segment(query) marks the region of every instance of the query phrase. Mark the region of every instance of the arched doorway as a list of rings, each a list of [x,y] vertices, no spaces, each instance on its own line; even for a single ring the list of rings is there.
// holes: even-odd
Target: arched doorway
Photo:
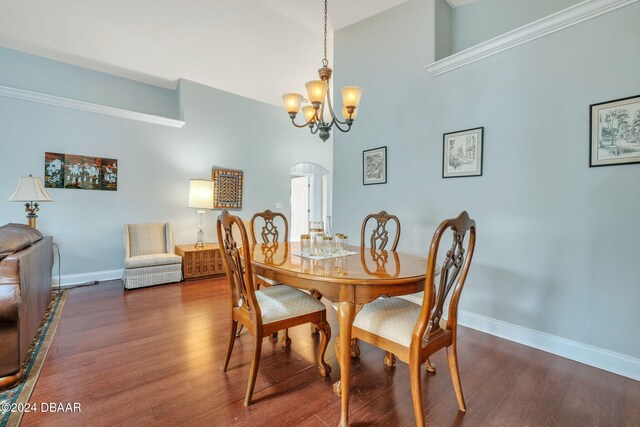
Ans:
[[[290,241],[299,241],[300,235],[308,232],[308,222],[312,220],[317,221],[327,221],[327,217],[331,217],[331,185],[329,172],[326,168],[313,163],[305,162],[294,165],[290,170],[291,184],[291,224]]]

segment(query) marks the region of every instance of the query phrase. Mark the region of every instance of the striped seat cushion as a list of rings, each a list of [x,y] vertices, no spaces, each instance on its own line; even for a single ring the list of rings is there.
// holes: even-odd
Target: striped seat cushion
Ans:
[[[160,254],[154,254],[134,256],[125,259],[125,268],[137,268],[155,266],[163,265],[180,264],[182,259],[180,256],[173,254],[162,253]]]
[[[286,285],[279,285],[266,288],[256,291],[256,298],[261,309],[263,325],[311,313],[323,311],[326,309],[323,303],[304,292]]]

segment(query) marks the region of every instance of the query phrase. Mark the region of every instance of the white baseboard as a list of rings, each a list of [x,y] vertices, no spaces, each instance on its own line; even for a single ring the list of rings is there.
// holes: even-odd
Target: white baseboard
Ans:
[[[68,287],[86,284],[92,284],[96,281],[102,281],[122,278],[123,271],[121,268],[116,270],[111,270],[94,272],[75,274],[62,275],[60,279],[60,287],[64,289]],[[58,287],[58,276],[54,274],[53,281],[53,287]]]
[[[598,368],[636,380],[640,380],[640,359],[635,358],[590,345],[527,328],[484,316],[460,310],[458,314],[458,320],[460,325],[547,352]],[[415,303],[422,304],[422,296],[413,295],[402,297]]]

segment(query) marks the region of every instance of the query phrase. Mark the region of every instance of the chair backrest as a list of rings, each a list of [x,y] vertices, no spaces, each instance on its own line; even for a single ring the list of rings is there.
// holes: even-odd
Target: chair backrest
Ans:
[[[441,223],[434,234],[431,244],[427,263],[426,278],[423,303],[419,319],[413,332],[412,344],[416,342],[421,343],[425,333],[432,334],[441,328],[439,323],[442,317],[444,302],[453,287],[453,293],[450,301],[446,328],[455,332],[457,325],[457,313],[459,300],[468,272],[473,255],[476,237],[476,225],[474,220],[470,218],[467,212],[463,211],[458,217],[445,220]],[[447,250],[446,255],[439,269],[439,276],[436,284],[437,259],[442,237],[448,230],[452,230],[453,235],[451,247]],[[469,236],[466,251],[463,245],[467,232]]]
[[[273,212],[270,210],[265,210],[265,211],[254,214],[250,221],[250,231],[253,244],[257,243],[255,232],[255,222],[257,218],[261,218],[264,223],[261,229],[260,235],[262,239],[262,243],[266,243],[279,242],[280,231],[274,222],[274,218],[280,217],[284,224],[284,232],[282,235],[283,239],[281,241],[288,241],[288,222],[286,217],[284,214],[277,212]]]
[[[246,230],[243,222],[239,217],[231,215],[227,210],[223,210],[217,221],[217,232],[223,263],[229,283],[231,292],[231,309],[246,311],[247,316],[259,327],[262,321],[261,312],[255,294],[255,289],[251,264],[250,247]],[[240,233],[240,249],[234,237],[234,227]]]
[[[173,253],[173,241],[171,227],[169,223],[151,223],[147,224],[125,224],[125,257],[144,255],[166,253]]]
[[[396,231],[394,240],[390,250],[395,252],[399,241],[401,230],[399,219],[394,215],[390,215],[385,211],[381,211],[380,213],[367,215],[362,223],[361,234],[361,247],[365,247],[365,239],[367,223],[369,220],[374,219],[376,223],[370,236],[370,247],[373,249],[385,249],[389,239],[389,233],[386,228],[388,221],[394,221],[396,225]]]

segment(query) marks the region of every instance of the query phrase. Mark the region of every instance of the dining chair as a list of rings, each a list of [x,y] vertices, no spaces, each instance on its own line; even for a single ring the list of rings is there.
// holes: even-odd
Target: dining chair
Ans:
[[[443,348],[447,349],[448,363],[453,384],[460,411],[465,412],[466,408],[461,385],[457,356],[457,318],[459,301],[473,255],[476,237],[476,224],[464,210],[457,218],[447,219],[440,224],[433,237],[428,255],[423,303],[419,305],[401,298],[396,297],[379,299],[365,305],[355,318],[351,335],[396,355],[403,362],[408,363],[415,418],[418,426],[425,426],[424,418],[421,373],[420,368],[430,355]],[[438,269],[437,261],[442,238],[448,230],[452,230],[452,243]],[[452,290],[447,319],[442,319],[445,301]],[[468,233],[469,238],[465,251],[464,240]]]
[[[371,254],[373,259],[383,260],[387,255],[386,247],[389,241],[389,230],[386,229],[388,222],[391,221],[395,223],[395,230],[391,251],[396,251],[398,245],[401,232],[401,227],[400,222],[397,216],[389,214],[384,210],[376,214],[375,213],[367,215],[363,221],[361,228],[361,248],[366,247],[366,241],[367,229],[369,221],[376,220],[369,238],[369,248],[371,248]],[[356,338],[352,338],[351,343],[351,357],[359,357],[360,351]],[[395,359],[393,353],[388,353],[385,357],[384,362],[386,366],[393,367]],[[336,350],[339,344],[339,340],[336,340]]]
[[[395,251],[399,242],[401,230],[400,222],[397,216],[388,214],[386,211],[382,211],[376,214],[370,214],[366,216],[362,224],[361,231],[361,247],[366,247],[365,242],[367,223],[371,220],[375,220],[376,222],[369,237],[370,248],[382,250],[385,249],[389,241],[389,232],[386,228],[388,222],[391,221],[395,223],[395,234],[390,251]]]
[[[250,220],[250,235],[253,244],[257,244],[256,232],[255,234],[257,220],[261,221],[260,225],[260,236],[263,244],[276,243],[280,241],[288,242],[288,222],[286,216],[281,213],[272,211],[268,209],[262,212],[255,213]],[[269,287],[267,286],[279,285],[279,283],[269,279],[256,275],[253,280],[258,290],[261,286]],[[282,346],[286,348],[290,347],[291,341],[288,335],[288,330],[284,329],[283,336]],[[281,233],[276,222],[273,221],[279,218],[283,225],[282,239],[280,240]],[[272,334],[272,341],[277,343],[278,337],[278,330]]]
[[[331,336],[331,328],[326,319],[326,309],[323,303],[304,292],[286,285],[271,286],[256,291],[252,269],[248,236],[242,220],[236,216],[230,215],[228,211],[224,210],[217,220],[217,229],[218,241],[221,247],[222,258],[230,289],[231,325],[227,352],[222,369],[226,373],[233,349],[239,323],[245,327],[253,337],[254,350],[244,404],[250,406],[258,370],[263,338],[279,330],[308,323],[314,323],[320,331],[321,337],[317,360],[320,376],[327,377],[332,369],[323,359]],[[236,241],[234,237],[234,229],[239,232],[240,240]]]

